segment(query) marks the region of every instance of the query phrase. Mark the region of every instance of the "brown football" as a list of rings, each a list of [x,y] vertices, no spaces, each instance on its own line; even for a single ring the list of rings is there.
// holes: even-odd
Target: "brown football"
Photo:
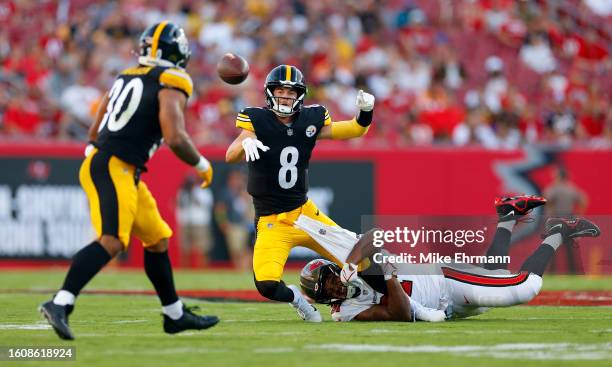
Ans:
[[[249,73],[249,66],[246,60],[240,56],[232,53],[226,53],[217,64],[217,72],[220,78],[227,83],[232,84],[239,84],[243,82],[247,77]]]

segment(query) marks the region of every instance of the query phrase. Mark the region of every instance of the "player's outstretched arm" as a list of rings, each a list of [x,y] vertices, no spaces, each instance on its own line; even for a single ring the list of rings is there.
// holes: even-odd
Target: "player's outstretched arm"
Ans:
[[[356,105],[359,109],[359,112],[356,117],[351,120],[345,121],[336,121],[323,127],[317,138],[322,139],[344,140],[354,138],[360,137],[366,134],[372,122],[375,97],[370,94],[360,90],[356,100]]]
[[[386,282],[388,290],[388,302],[385,304],[378,304],[358,314],[355,319],[359,321],[400,321],[407,322],[412,321],[411,314],[410,302],[396,276],[391,276]]]
[[[245,158],[247,162],[260,159],[260,155],[270,149],[269,147],[264,145],[257,137],[255,133],[249,130],[244,129],[241,133],[228,148],[226,155],[226,163],[236,163]]]
[[[184,118],[183,112],[187,99],[184,93],[174,89],[161,89],[158,95],[160,109],[159,118],[163,138],[175,155],[184,162],[194,167],[203,181],[202,187],[206,187],[210,185],[212,181],[213,170],[209,161],[200,154],[193,144],[185,129]]]
[[[247,130],[245,129],[241,129],[241,132],[237,138],[231,143],[226,152],[225,159],[227,163],[237,163],[243,160],[245,156],[245,153],[242,145],[243,141],[247,138],[256,138],[256,134],[252,131]]]

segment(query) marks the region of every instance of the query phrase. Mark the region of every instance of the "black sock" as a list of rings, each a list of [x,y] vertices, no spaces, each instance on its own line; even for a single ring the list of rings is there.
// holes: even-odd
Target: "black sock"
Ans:
[[[507,256],[509,252],[510,245],[511,239],[511,231],[505,228],[497,228],[493,241],[491,245],[486,254],[486,256]],[[484,265],[484,268],[489,270],[504,269],[508,269],[508,263],[488,263]]]
[[[80,250],[73,256],[73,260],[65,279],[61,289],[68,291],[76,296],[78,295],[85,286],[111,259],[111,257],[102,245],[98,242],[94,241]]]
[[[256,287],[261,295],[271,300],[282,302],[293,302],[295,296],[292,290],[287,287],[283,281],[278,281],[269,280],[265,281],[255,281]]]
[[[179,299],[175,289],[171,264],[170,261],[167,250],[161,253],[156,253],[145,250],[144,259],[145,272],[155,289],[163,307],[174,303]]]
[[[551,246],[547,244],[543,243],[538,248],[524,263],[521,268],[521,271],[526,271],[542,276],[551,259],[552,259],[555,252],[555,249]]]

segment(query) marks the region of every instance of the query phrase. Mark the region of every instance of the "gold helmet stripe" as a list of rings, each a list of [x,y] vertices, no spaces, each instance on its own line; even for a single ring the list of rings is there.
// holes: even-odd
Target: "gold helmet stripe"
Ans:
[[[286,71],[285,81],[291,81],[291,71],[292,67],[289,65],[285,65]]]
[[[157,52],[159,40],[161,34],[166,25],[167,25],[168,21],[163,21],[155,29],[152,41],[151,53],[150,57],[155,58],[158,56],[156,54]]]

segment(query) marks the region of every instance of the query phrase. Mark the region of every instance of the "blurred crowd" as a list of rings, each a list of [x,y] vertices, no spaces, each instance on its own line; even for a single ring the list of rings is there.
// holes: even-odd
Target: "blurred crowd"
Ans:
[[[189,103],[186,122],[193,138],[199,145],[226,145],[238,134],[234,125],[236,113],[246,105],[264,105],[263,81],[270,68],[285,63],[297,65],[304,73],[310,90],[306,102],[326,105],[334,120],[349,119],[357,112],[353,102],[359,87],[373,93],[377,99],[374,127],[359,141],[338,144],[377,147],[425,146],[435,144],[458,145],[480,145],[493,149],[512,149],[528,142],[612,147],[611,76],[612,4],[606,0],[534,1],[489,0],[317,0],[141,0],[119,1],[70,0],[3,0],[0,9],[0,139],[43,139],[84,141],[101,96],[108,89],[117,73],[135,63],[139,35],[147,25],[166,19],[185,27],[193,53],[187,69],[194,80],[195,92]],[[218,79],[215,72],[216,63],[225,52],[239,53],[249,61],[251,72],[247,82],[231,87]]]

